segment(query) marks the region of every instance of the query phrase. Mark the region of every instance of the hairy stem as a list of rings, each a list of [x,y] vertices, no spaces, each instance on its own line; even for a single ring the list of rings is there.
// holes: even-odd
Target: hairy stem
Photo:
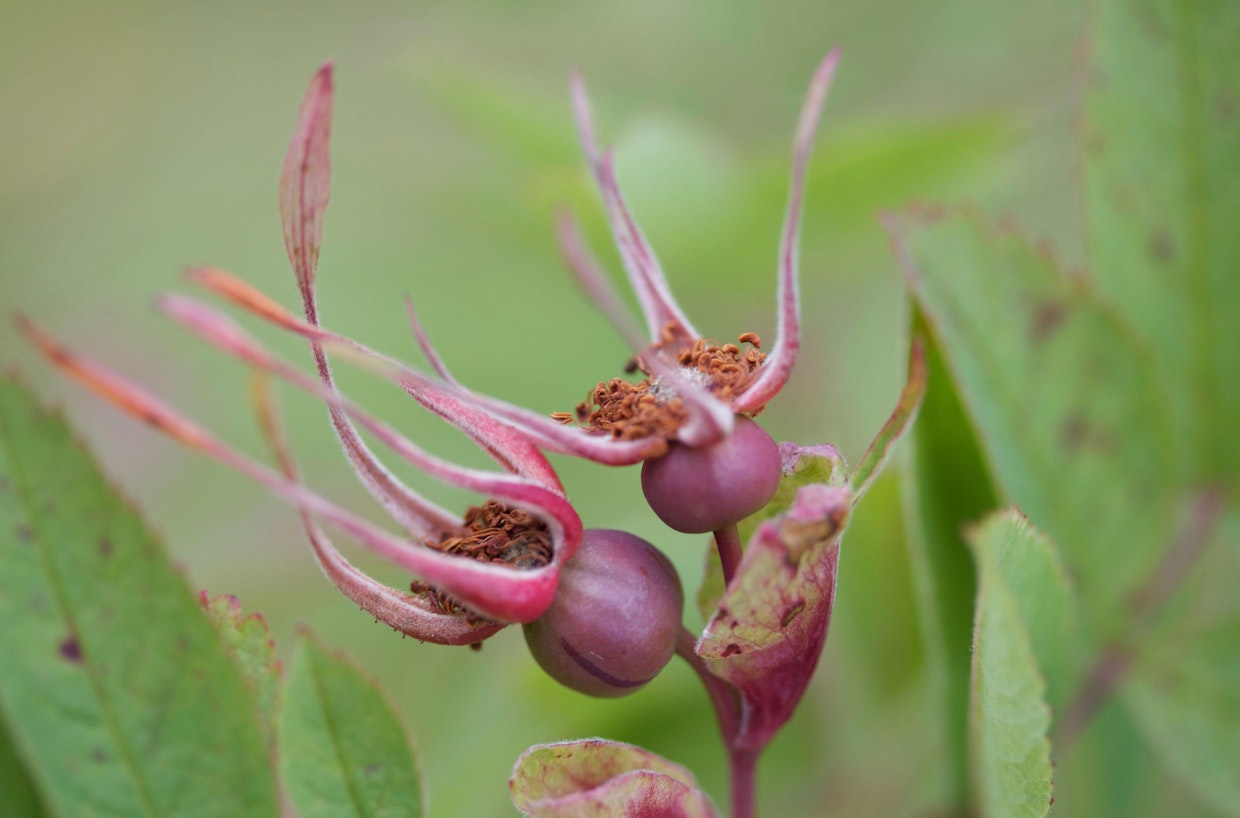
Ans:
[[[738,528],[735,523],[713,532],[721,563],[725,585],[730,586],[735,575],[743,554]]]
[[[1122,682],[1138,653],[1143,636],[1152,626],[1190,569],[1196,562],[1209,542],[1215,526],[1225,506],[1226,492],[1215,489],[1202,492],[1194,500],[1188,519],[1168,548],[1154,573],[1135,598],[1130,626],[1125,634],[1105,647],[1077,694],[1067,706],[1055,729],[1053,744],[1061,755],[1088,725]]]

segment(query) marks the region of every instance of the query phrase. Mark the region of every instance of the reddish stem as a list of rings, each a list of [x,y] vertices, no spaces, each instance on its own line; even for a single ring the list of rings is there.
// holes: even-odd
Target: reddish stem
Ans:
[[[729,755],[731,786],[732,818],[754,818],[756,769],[759,751],[750,749],[730,748]]]
[[[735,576],[743,554],[738,528],[735,523],[713,532],[721,563],[725,585],[730,586]]]
[[[715,710],[721,733],[728,751],[731,786],[732,818],[754,818],[755,776],[759,750],[737,748],[735,744],[740,725],[741,704],[738,692],[728,683],[712,673],[695,651],[696,638],[685,628],[678,642],[677,652],[697,673],[707,691]]]

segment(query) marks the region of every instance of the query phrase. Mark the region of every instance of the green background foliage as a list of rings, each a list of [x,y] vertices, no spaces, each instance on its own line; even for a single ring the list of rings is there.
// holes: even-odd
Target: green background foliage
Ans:
[[[727,339],[749,329],[771,338],[775,254],[794,116],[811,69],[832,44],[845,50],[810,176],[802,255],[806,335],[796,376],[762,419],[776,439],[832,443],[854,464],[900,392],[907,339],[903,281],[876,213],[915,201],[969,201],[969,214],[910,229],[906,249],[927,273],[913,324],[929,331],[930,391],[907,456],[917,480],[881,479],[858,508],[845,540],[831,639],[807,698],[760,768],[760,811],[774,815],[890,815],[961,806],[975,788],[966,757],[975,570],[960,527],[1011,501],[1057,541],[1080,602],[1030,612],[1015,577],[1003,577],[1029,622],[1064,618],[1081,626],[1059,654],[1032,624],[1030,642],[1059,713],[1101,649],[1118,643],[1131,658],[1132,677],[1055,764],[1056,815],[1235,813],[1240,627],[1235,601],[1240,520],[1217,510],[1207,543],[1159,614],[1126,622],[1122,607],[1216,490],[1234,494],[1237,345],[1226,317],[1237,315],[1236,174],[1226,172],[1236,148],[1236,21],[1210,24],[1227,2],[1107,4],[1095,21],[1068,0],[1034,5],[896,0],[860,3],[521,3],[128,3],[0,4],[0,96],[9,112],[1,129],[0,200],[0,306],[25,310],[256,455],[265,456],[246,401],[245,372],[158,318],[147,306],[154,291],[182,288],[177,270],[193,262],[224,266],[289,304],[296,303],[276,213],[276,181],[302,89],[325,57],[338,61],[333,183],[319,276],[323,321],[378,348],[415,359],[399,298],[408,291],[455,373],[469,384],[546,412],[571,408],[597,380],[617,374],[628,353],[570,285],[553,247],[553,209],[574,204],[603,257],[616,267],[571,129],[565,73],[579,66],[590,85],[603,137],[617,145],[617,170],[687,312],[705,332]],[[511,815],[506,782],[512,763],[528,745],[596,734],[640,745],[689,768],[720,805],[726,788],[723,759],[698,682],[679,664],[628,700],[596,702],[561,690],[539,673],[514,629],[474,653],[405,641],[354,609],[317,574],[295,514],[216,465],[198,460],[48,374],[0,321],[0,361],[21,366],[40,394],[56,398],[166,539],[191,588],[236,594],[248,610],[263,610],[286,660],[298,621],[352,652],[385,685],[421,744],[433,815]],[[642,503],[635,472],[556,462],[588,526],[627,528],[652,539],[674,558],[691,592],[701,571],[702,539],[666,533]],[[285,402],[300,464],[316,489],[382,519],[345,468],[320,407],[291,393]],[[482,463],[470,444],[373,378],[342,370],[342,386],[368,408],[445,456]],[[37,752],[14,726],[0,745],[0,793],[35,815],[39,796],[12,760]],[[237,700],[273,697],[269,683],[211,665]],[[1060,248],[1053,260],[991,225],[1000,216]],[[202,649],[269,667],[243,635]],[[452,507],[471,501],[409,475],[410,480]],[[400,587],[407,579],[350,550],[349,557]],[[246,753],[262,753],[264,725],[239,731]],[[177,578],[179,620],[192,621],[187,582]],[[1,630],[0,652],[36,637]],[[290,356],[305,355],[300,344],[264,334]],[[1028,333],[1051,326],[1046,345],[1029,343]],[[1077,142],[1082,95],[1090,104]]]

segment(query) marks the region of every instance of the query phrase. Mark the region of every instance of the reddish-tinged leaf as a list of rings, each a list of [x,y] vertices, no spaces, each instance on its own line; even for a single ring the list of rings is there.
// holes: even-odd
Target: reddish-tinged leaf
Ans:
[[[322,218],[328,202],[330,183],[329,139],[331,124],[333,92],[332,63],[327,63],[316,73],[307,90],[300,109],[296,129],[286,155],[280,181],[280,207],[288,256],[308,306],[313,303],[312,289],[322,236]]]
[[[531,747],[517,760],[510,783],[514,805],[530,818],[606,818],[621,815],[631,818],[716,818],[717,813],[688,770],[640,747],[597,738]]]
[[[696,650],[713,673],[734,685],[742,695],[742,720],[734,744],[737,748],[762,749],[790,717],[813,673],[826,638],[835,591],[840,539],[851,510],[851,491],[845,486],[814,484],[801,487],[788,511],[762,524],[750,542],[735,580],[724,595]]]

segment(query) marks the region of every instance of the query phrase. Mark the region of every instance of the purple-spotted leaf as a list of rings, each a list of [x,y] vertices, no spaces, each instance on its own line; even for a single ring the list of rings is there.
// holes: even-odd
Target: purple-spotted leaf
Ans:
[[[288,671],[278,725],[281,778],[289,796],[303,818],[419,818],[426,812],[425,799],[417,757],[402,721],[376,682],[364,676],[349,658],[328,651],[310,635],[305,633]]]
[[[1149,346],[1151,367],[1161,370],[1165,397],[1174,410],[1178,432],[1195,477],[1236,483],[1240,476],[1240,436],[1233,433],[1240,413],[1240,349],[1236,329],[1240,308],[1240,230],[1240,179],[1235,163],[1240,151],[1240,47],[1240,4],[1233,2],[1185,3],[1174,0],[1117,0],[1097,4],[1097,23],[1088,78],[1083,155],[1089,259],[1093,280],[1101,295],[1125,317]]]
[[[205,590],[199,593],[199,601],[245,677],[252,694],[260,722],[269,745],[274,749],[274,724],[282,669],[266,619],[261,613],[245,614],[237,597],[224,594],[211,598]]]
[[[851,510],[851,493],[848,487],[817,483],[800,487],[788,511],[762,523],[750,541],[734,581],[723,596],[696,648],[710,670],[739,689],[742,700],[741,722],[733,746],[745,749],[762,749],[790,717],[811,678],[826,638],[835,591],[840,539]]]
[[[1124,625],[1124,596],[1136,590],[1158,563],[1170,532],[1182,459],[1171,435],[1163,388],[1127,327],[1098,302],[1084,282],[1065,273],[1050,253],[1012,230],[989,227],[969,213],[922,209],[888,221],[910,288],[976,435],[984,461],[1002,501],[1015,504],[1058,542],[1067,565],[1089,589],[1084,612],[1097,632],[1111,632]]]
[[[621,815],[633,818],[717,818],[717,813],[688,770],[640,747],[601,739],[589,739],[531,747],[515,763],[510,785],[514,805],[528,818],[608,818]]]
[[[59,815],[142,816],[274,816],[278,811],[273,771],[243,676],[160,544],[105,479],[59,416],[45,411],[12,379],[0,379],[0,669],[0,716],[48,814]]]

